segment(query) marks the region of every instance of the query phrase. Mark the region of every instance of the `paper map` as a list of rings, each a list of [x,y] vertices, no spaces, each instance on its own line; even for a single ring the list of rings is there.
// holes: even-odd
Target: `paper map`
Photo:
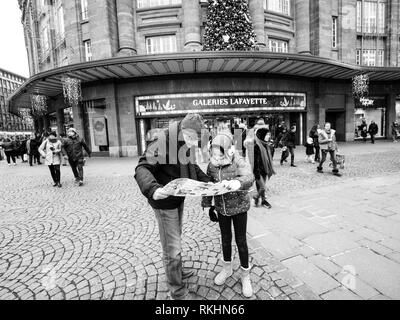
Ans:
[[[207,183],[185,178],[180,178],[172,181],[165,186],[163,188],[165,192],[172,196],[184,197],[189,196],[211,196],[220,195],[237,190],[224,186],[221,182],[215,183]]]

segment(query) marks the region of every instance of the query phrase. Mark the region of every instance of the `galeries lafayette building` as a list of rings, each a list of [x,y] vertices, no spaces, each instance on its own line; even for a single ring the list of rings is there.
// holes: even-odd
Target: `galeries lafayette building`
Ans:
[[[37,122],[37,128],[56,130],[61,133],[71,126],[75,127],[88,142],[95,153],[100,155],[121,156],[135,156],[143,151],[152,129],[164,128],[172,120],[183,118],[189,112],[202,113],[209,127],[215,127],[222,121],[231,126],[242,123],[251,128],[257,117],[262,116],[273,130],[282,120],[289,124],[296,124],[298,129],[297,143],[302,144],[314,124],[330,121],[337,132],[338,141],[352,141],[358,138],[358,127],[360,119],[375,120],[379,127],[378,137],[391,138],[390,123],[400,116],[400,84],[400,68],[363,67],[346,64],[333,60],[307,55],[267,53],[263,52],[196,52],[187,53],[122,57],[76,64],[40,73],[31,78],[9,98],[9,106],[14,112],[21,108],[30,108],[30,94],[42,94],[48,97],[48,114]],[[81,79],[83,101],[77,106],[67,106],[63,97],[62,79],[66,76]],[[352,95],[352,76],[366,73],[370,80],[370,95],[361,101],[355,101]]]

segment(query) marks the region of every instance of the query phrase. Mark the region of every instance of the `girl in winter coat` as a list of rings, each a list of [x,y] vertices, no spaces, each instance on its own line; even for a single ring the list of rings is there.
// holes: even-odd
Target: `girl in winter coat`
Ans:
[[[315,161],[313,156],[314,154],[314,145],[313,140],[310,136],[309,138],[308,136],[307,141],[304,145],[306,149],[306,162],[313,163],[314,165]]]
[[[54,187],[58,187],[61,188],[62,186],[60,182],[61,178],[60,166],[61,164],[61,141],[57,139],[57,135],[55,132],[51,132],[47,139],[46,138],[39,148],[39,152],[45,160],[45,164],[48,165],[54,183]]]
[[[233,190],[237,190],[225,194],[212,197],[204,197],[202,203],[203,207],[210,207],[210,214],[215,210],[218,215],[218,220],[220,228],[222,241],[223,261],[223,269],[214,279],[216,285],[223,285],[233,272],[232,265],[232,222],[234,227],[235,238],[238,249],[241,268],[241,272],[242,292],[245,297],[251,297],[253,293],[250,277],[250,270],[248,249],[246,236],[247,220],[247,212],[250,208],[250,202],[248,191],[253,184],[254,178],[249,163],[235,151],[233,137],[228,132],[220,133],[212,140],[210,148],[211,158],[208,166],[207,173],[213,182],[222,182]],[[212,206],[212,198],[214,198],[214,206]]]

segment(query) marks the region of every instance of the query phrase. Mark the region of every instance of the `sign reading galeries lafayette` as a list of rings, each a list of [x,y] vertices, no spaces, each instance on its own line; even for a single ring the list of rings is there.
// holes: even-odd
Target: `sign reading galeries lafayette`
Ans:
[[[190,112],[201,113],[205,114],[216,113],[248,112],[265,111],[304,111],[306,108],[306,94],[302,93],[276,92],[224,92],[222,93],[197,93],[179,94],[144,96],[136,97],[135,102],[136,116],[178,115]]]

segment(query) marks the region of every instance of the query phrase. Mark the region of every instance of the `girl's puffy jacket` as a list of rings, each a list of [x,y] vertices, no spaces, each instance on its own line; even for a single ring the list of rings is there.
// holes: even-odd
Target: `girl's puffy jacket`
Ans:
[[[217,167],[210,163],[209,164],[207,170],[207,174],[211,179],[212,182],[219,182],[223,180],[239,180],[241,184],[240,190],[227,193],[223,195],[214,196],[215,207],[217,212],[224,215],[231,216],[246,212],[250,209],[250,198],[248,192],[254,181],[254,177],[249,163],[242,157],[237,152],[234,156],[232,163],[221,167]],[[202,198],[202,207],[211,207],[212,203],[212,197],[207,196]]]

